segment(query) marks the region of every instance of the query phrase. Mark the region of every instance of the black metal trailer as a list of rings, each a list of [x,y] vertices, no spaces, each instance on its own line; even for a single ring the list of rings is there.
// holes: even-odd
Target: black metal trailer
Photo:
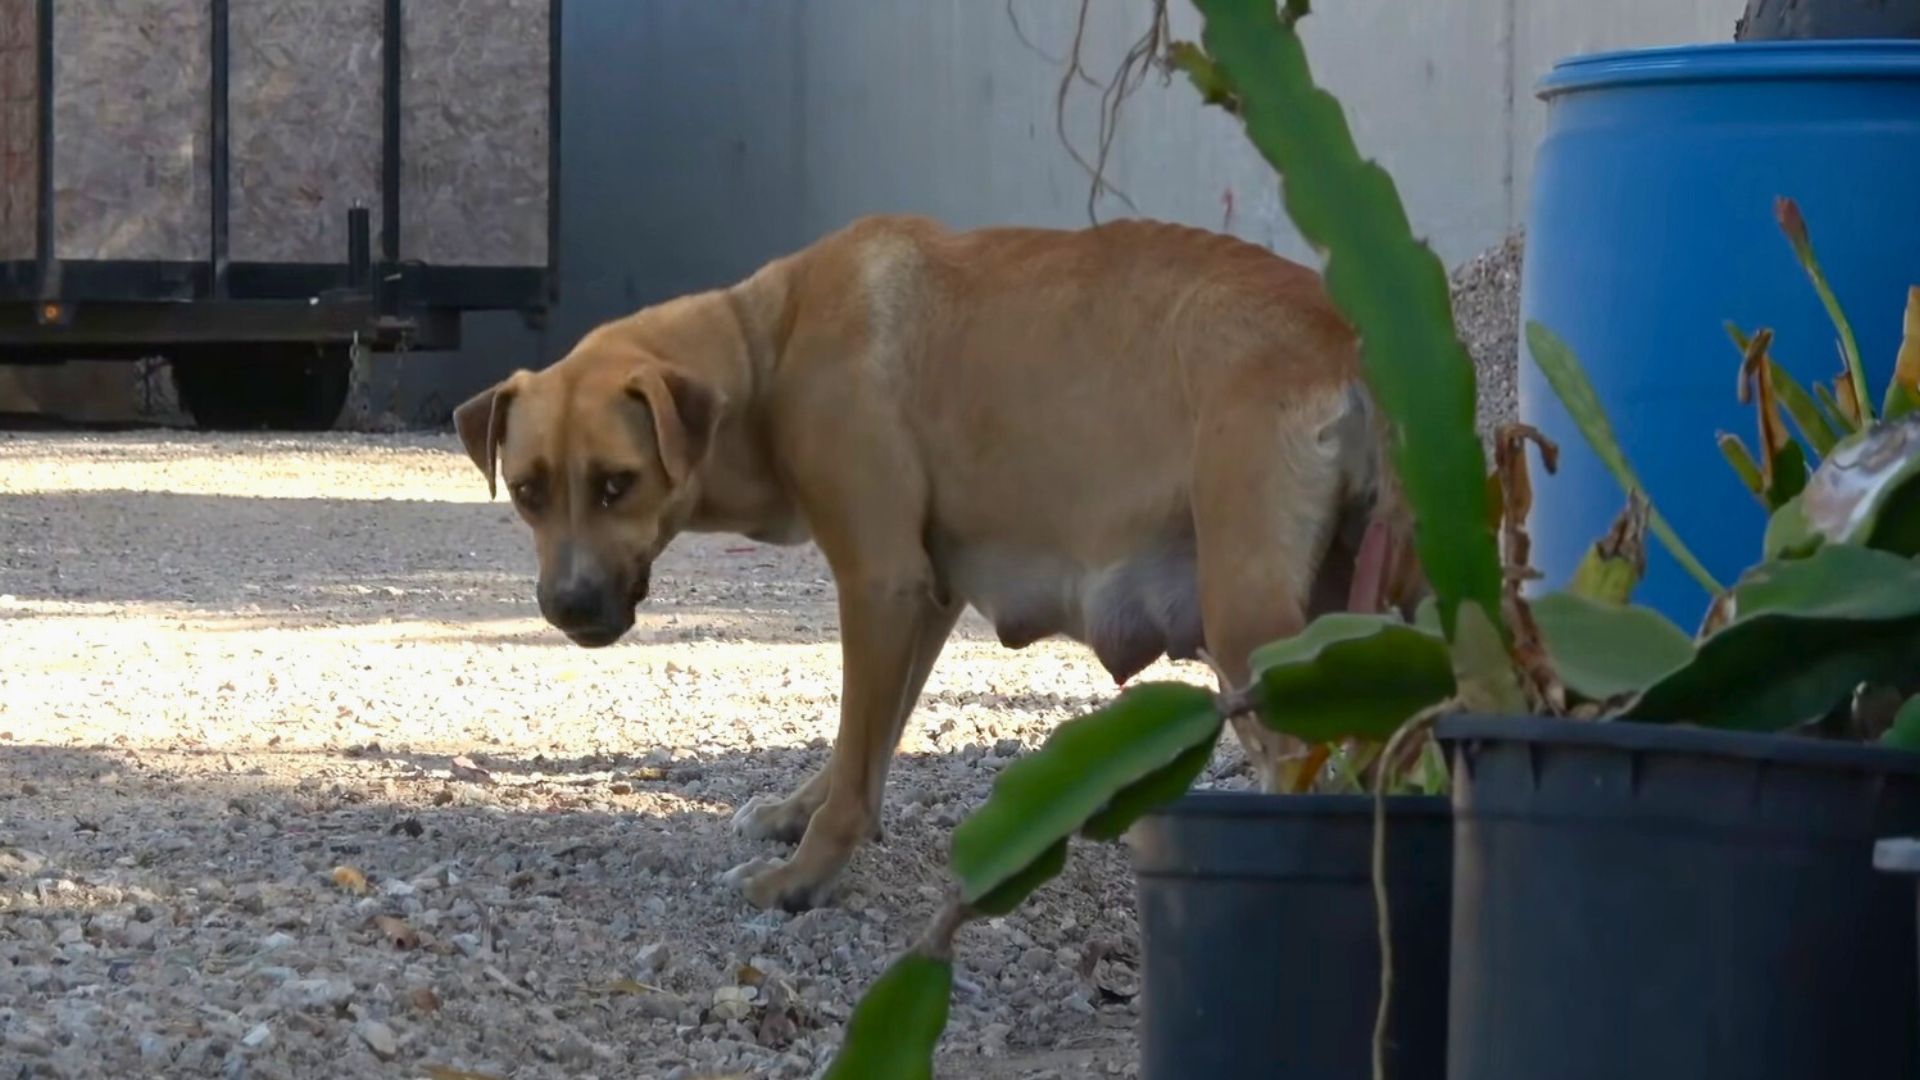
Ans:
[[[539,326],[557,295],[561,0],[536,0],[546,10],[546,70],[538,81],[545,95],[544,262],[441,265],[407,251],[404,123],[407,84],[404,0],[378,0],[380,70],[378,212],[356,197],[344,211],[337,259],[278,260],[236,258],[232,242],[234,188],[232,24],[236,5],[276,5],[275,10],[248,10],[256,25],[297,9],[302,0],[203,0],[207,51],[205,132],[208,152],[194,166],[205,168],[204,258],[75,258],[59,246],[60,215],[69,212],[58,174],[62,133],[56,122],[62,42],[58,36],[69,4],[100,4],[106,0],[11,0],[32,7],[36,163],[32,257],[0,261],[0,363],[165,357],[172,369],[182,403],[202,427],[330,428],[343,410],[355,351],[450,350],[460,345],[462,314],[482,310],[516,310]],[[152,19],[171,28],[187,0],[133,0]],[[523,6],[528,0],[495,0],[495,7]],[[348,201],[326,192],[314,201]]]

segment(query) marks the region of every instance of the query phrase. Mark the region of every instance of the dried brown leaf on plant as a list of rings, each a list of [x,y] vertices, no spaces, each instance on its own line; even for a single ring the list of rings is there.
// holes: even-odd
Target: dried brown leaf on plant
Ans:
[[[1331,746],[1324,742],[1310,746],[1293,779],[1291,790],[1296,794],[1309,792],[1314,788],[1321,776],[1331,752]]]
[[[1489,486],[1500,495],[1502,554],[1509,591],[1517,591],[1519,582],[1537,576],[1530,566],[1531,540],[1525,524],[1533,502],[1533,490],[1525,450],[1529,442],[1536,447],[1544,467],[1550,475],[1557,471],[1558,446],[1535,428],[1527,424],[1513,423],[1500,427],[1495,440],[1495,482]]]
[[[1862,421],[1850,373],[1844,370],[1834,379],[1834,393],[1837,407],[1846,421],[1854,430],[1858,430]]]
[[[1726,590],[1716,595],[1710,604],[1695,635],[1696,641],[1705,639],[1732,621],[1737,613],[1735,594],[1732,590]]]
[[[1903,319],[1903,337],[1896,356],[1894,382],[1912,401],[1920,401],[1920,286],[1913,286],[1909,288]]]
[[[1495,465],[1501,497],[1501,539],[1503,570],[1502,610],[1512,631],[1511,655],[1520,674],[1530,707],[1553,716],[1565,713],[1565,691],[1556,674],[1542,636],[1521,591],[1524,583],[1540,576],[1530,565],[1531,539],[1525,524],[1534,497],[1526,450],[1529,443],[1535,447],[1548,474],[1557,471],[1558,446],[1530,424],[1504,424],[1495,437]]]
[[[1742,405],[1757,402],[1758,419],[1757,424],[1761,451],[1757,456],[1764,490],[1772,490],[1775,484],[1774,457],[1790,440],[1776,397],[1769,358],[1772,330],[1761,327],[1749,340],[1741,365],[1737,396]]]

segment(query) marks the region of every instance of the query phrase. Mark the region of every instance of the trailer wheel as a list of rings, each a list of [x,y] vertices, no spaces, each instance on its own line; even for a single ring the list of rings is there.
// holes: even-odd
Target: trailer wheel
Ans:
[[[344,406],[352,372],[348,348],[297,343],[289,344],[220,346],[179,353],[171,359],[172,374],[181,402],[200,428],[214,430],[255,430],[320,431],[332,429]]]

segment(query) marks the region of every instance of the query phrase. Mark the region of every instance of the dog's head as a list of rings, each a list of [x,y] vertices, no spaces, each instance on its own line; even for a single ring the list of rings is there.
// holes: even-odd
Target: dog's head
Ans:
[[[468,454],[487,477],[490,495],[503,483],[519,515],[531,527],[538,559],[537,599],[542,616],[577,645],[595,648],[613,644],[633,626],[636,607],[647,595],[653,561],[685,523],[697,498],[699,471],[711,447],[722,402],[716,390],[631,341],[600,332],[588,336],[567,358],[542,371],[520,371],[459,405],[452,419]]]

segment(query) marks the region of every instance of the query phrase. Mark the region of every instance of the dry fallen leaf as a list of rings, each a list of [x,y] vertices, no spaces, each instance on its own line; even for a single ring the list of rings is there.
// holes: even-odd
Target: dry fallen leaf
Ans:
[[[423,1013],[432,1013],[438,1011],[442,1004],[431,987],[417,986],[410,989],[407,994],[407,999],[412,1008]]]
[[[600,988],[600,992],[610,994],[640,995],[654,993],[666,993],[663,988],[640,982],[631,978],[620,978]]]
[[[494,966],[488,965],[483,968],[483,975],[511,994],[517,997],[531,997],[533,992],[526,987],[516,982]]]
[[[490,1074],[464,1070],[431,1064],[422,1067],[423,1073],[432,1080],[503,1080],[500,1077]]]
[[[455,779],[480,784],[490,784],[494,781],[491,773],[476,764],[469,758],[463,755],[453,758],[450,764],[450,772]]]
[[[407,950],[418,948],[422,942],[419,933],[405,921],[396,917],[385,915],[377,915],[372,921],[386,938],[396,949]]]
[[[330,875],[334,885],[357,895],[365,895],[368,891],[368,883],[364,874],[353,866],[343,865],[334,868]]]

